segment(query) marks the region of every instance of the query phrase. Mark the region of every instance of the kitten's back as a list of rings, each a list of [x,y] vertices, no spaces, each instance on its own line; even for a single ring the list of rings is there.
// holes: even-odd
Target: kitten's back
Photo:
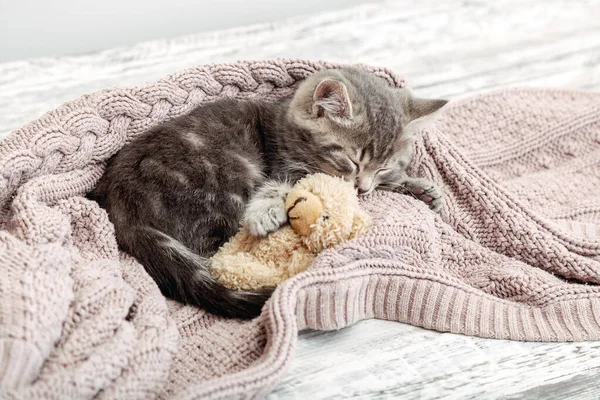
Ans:
[[[257,315],[273,289],[250,292],[233,291],[224,287],[213,279],[209,271],[208,258],[237,231],[244,207],[255,187],[262,182],[265,166],[261,156],[264,139],[261,135],[259,126],[261,115],[259,103],[222,100],[199,107],[189,114],[162,124],[139,136],[123,148],[109,161],[105,173],[90,196],[106,209],[114,226],[119,245],[143,264],[165,295],[183,302],[201,306],[213,313],[230,317],[252,317]]]

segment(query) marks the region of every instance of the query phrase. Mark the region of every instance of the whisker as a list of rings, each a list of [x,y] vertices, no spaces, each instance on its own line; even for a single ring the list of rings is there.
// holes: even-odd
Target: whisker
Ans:
[[[418,200],[420,199],[408,189],[404,184],[398,183],[386,183],[379,186],[379,188],[381,188],[385,190],[388,190],[404,194],[409,195]]]

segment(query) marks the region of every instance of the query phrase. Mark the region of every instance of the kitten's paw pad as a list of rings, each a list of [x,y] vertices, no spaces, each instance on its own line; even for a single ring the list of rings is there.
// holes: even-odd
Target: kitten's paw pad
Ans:
[[[439,212],[444,203],[443,193],[440,188],[429,181],[420,179],[405,183],[406,190],[416,198],[429,205],[430,209],[436,212]]]
[[[250,203],[245,213],[244,220],[250,232],[253,236],[265,236],[269,233],[275,231],[287,222],[287,215],[284,202],[280,199],[261,199],[261,200]]]

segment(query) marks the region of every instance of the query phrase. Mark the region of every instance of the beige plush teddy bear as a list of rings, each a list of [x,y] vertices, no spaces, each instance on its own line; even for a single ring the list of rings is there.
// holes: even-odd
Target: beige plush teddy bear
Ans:
[[[359,207],[358,200],[353,184],[342,179],[323,174],[313,174],[302,179],[293,187],[286,199],[286,208],[290,224],[264,237],[253,237],[243,225],[239,232],[211,258],[211,273],[226,286],[238,290],[247,290],[275,286],[284,280],[307,269],[319,252],[353,238],[367,229],[371,221],[370,216]]]

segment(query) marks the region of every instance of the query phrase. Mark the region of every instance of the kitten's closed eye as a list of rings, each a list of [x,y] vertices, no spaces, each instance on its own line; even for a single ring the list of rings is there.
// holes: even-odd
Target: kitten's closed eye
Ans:
[[[355,163],[341,152],[336,151],[336,152],[328,154],[328,155],[318,162],[318,166],[322,172],[325,172],[334,175],[343,177],[351,175],[358,171],[358,165]]]
[[[357,167],[354,163],[345,161],[344,162],[340,162],[336,168],[337,172],[342,176],[352,175],[353,174],[357,171]]]

